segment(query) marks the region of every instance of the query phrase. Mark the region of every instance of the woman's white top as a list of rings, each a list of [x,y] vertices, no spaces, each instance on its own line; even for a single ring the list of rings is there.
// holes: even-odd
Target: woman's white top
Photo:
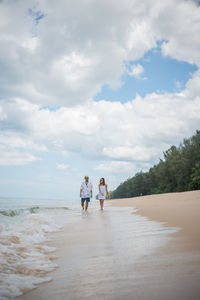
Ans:
[[[104,185],[100,185],[100,189],[101,193],[99,191],[98,198],[99,199],[106,199],[106,186]]]

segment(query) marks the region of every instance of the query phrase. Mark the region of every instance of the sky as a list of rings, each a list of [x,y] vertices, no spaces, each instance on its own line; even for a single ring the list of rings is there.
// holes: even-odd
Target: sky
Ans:
[[[158,163],[164,152],[173,145],[178,146],[184,138],[193,135],[200,126],[200,1],[188,0],[170,0],[166,1],[150,0],[101,0],[58,0],[0,0],[0,197],[23,197],[79,199],[79,191],[84,175],[89,175],[96,195],[99,179],[104,176],[109,190],[113,190],[122,182],[136,173],[148,169]]]

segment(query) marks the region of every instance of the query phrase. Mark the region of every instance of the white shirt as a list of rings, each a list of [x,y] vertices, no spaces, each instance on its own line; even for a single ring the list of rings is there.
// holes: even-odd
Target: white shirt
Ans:
[[[93,187],[91,183],[89,181],[87,185],[84,181],[81,185],[81,198],[90,198],[91,196],[92,189]]]

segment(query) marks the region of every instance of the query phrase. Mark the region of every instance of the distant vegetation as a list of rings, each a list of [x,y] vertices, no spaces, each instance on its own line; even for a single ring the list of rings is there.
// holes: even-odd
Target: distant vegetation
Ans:
[[[172,146],[171,148],[164,153],[164,159],[160,159],[160,162],[149,170],[148,172],[139,172],[133,177],[120,184],[114,191],[110,192],[110,198],[118,198],[133,197],[143,195],[155,194],[173,192],[177,192],[200,189],[200,131],[196,131],[195,135],[188,139],[184,139],[183,143],[181,143],[179,147]]]

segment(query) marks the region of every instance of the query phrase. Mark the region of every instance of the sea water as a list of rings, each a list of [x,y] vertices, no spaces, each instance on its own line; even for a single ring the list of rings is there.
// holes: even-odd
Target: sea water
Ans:
[[[98,236],[102,236],[102,240],[97,244],[93,250],[96,258],[95,263],[95,268],[99,264],[98,270],[100,271],[103,265],[106,265],[106,269],[101,271],[109,273],[112,266],[108,267],[111,262],[110,257],[118,258],[125,253],[127,258],[132,261],[138,261],[142,256],[154,251],[168,241],[169,237],[169,233],[175,232],[176,228],[166,228],[163,224],[148,220],[147,218],[132,214],[133,208],[110,207],[106,204],[105,210],[102,214],[99,210],[98,201],[91,201],[88,212],[82,212],[79,201],[43,199],[22,199],[0,198],[0,299],[11,299],[24,293],[34,288],[39,284],[51,280],[50,272],[57,268],[55,257],[56,253],[56,248],[47,246],[48,242],[55,237],[54,233],[62,235],[61,229],[65,226],[69,226],[73,223],[80,223],[81,226],[88,226],[89,234],[94,234],[98,233]],[[120,260],[124,262],[119,268],[127,268],[126,260]],[[105,263],[101,259],[109,259]],[[70,278],[73,278],[73,269]]]
[[[50,233],[59,231],[66,222],[70,222],[70,218],[80,212],[80,204],[76,201],[57,200],[45,199],[26,199],[0,198],[0,299],[9,299],[20,295],[29,290],[34,288],[37,284],[51,280],[51,278],[48,274],[57,267],[54,258],[55,248],[48,246],[44,243],[50,241]]]

